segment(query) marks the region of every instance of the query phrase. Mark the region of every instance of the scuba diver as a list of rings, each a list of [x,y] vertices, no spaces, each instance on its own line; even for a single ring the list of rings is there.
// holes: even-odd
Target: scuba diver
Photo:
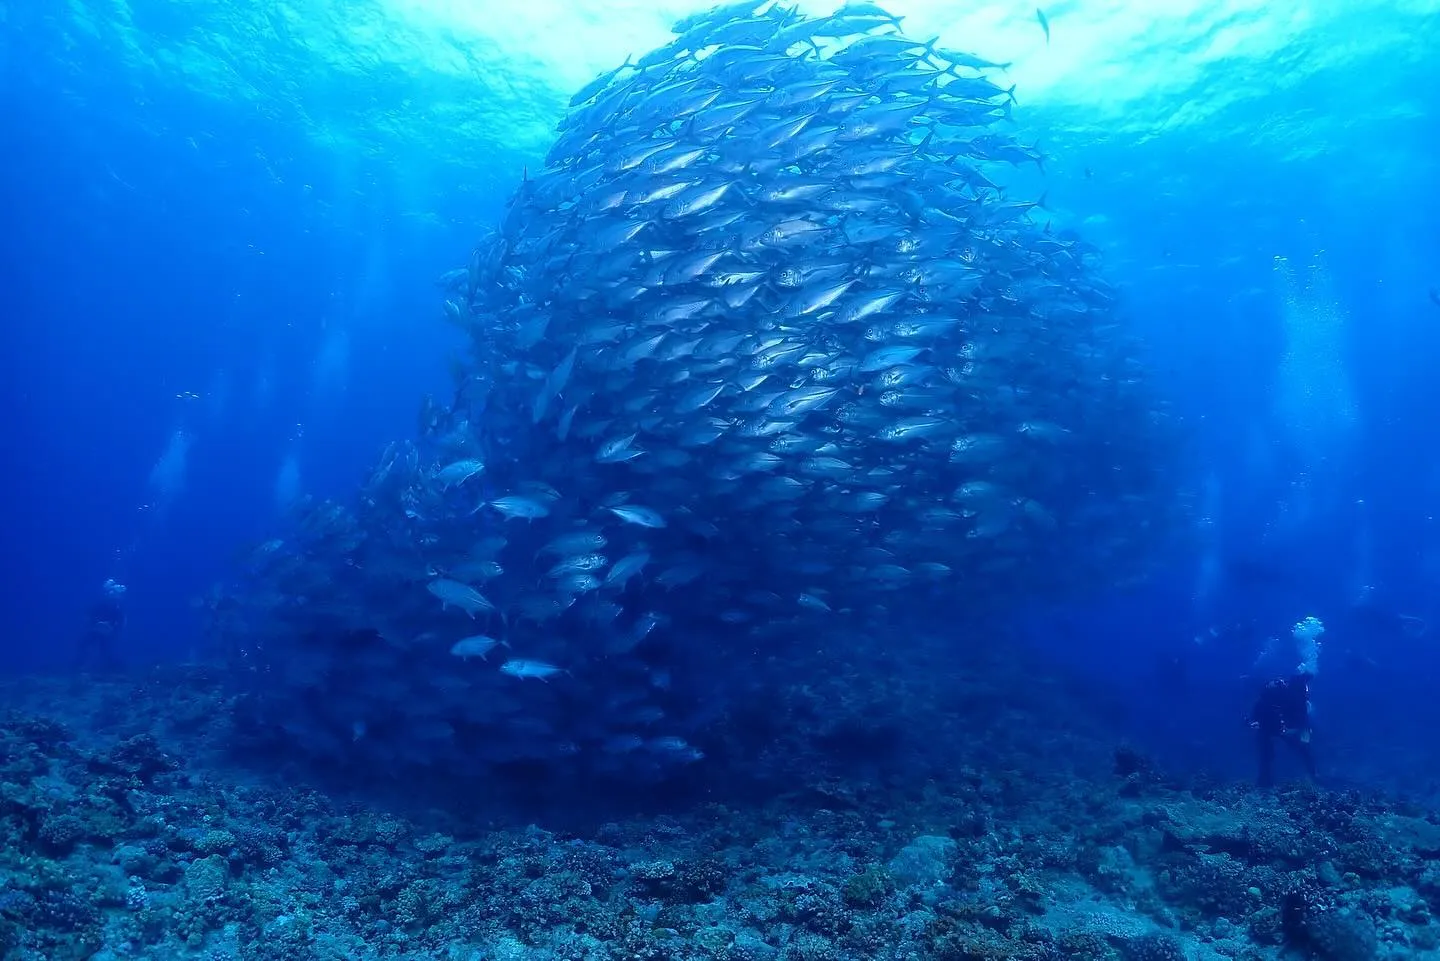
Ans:
[[[1311,781],[1318,780],[1311,744],[1310,673],[1302,670],[1292,676],[1272,679],[1261,689],[1249,717],[1249,726],[1255,731],[1258,765],[1258,785],[1264,789],[1272,786],[1276,738],[1285,741],[1301,760]]]
[[[77,671],[93,667],[112,669],[119,666],[119,660],[115,650],[115,643],[125,623],[125,615],[121,600],[126,591],[126,587],[113,579],[107,579],[103,586],[103,595],[90,606],[87,613],[88,625],[78,645],[75,667]]]

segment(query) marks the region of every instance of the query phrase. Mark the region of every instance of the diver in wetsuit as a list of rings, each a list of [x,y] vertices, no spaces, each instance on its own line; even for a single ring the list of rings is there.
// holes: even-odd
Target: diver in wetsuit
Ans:
[[[1285,741],[1302,761],[1311,781],[1318,780],[1311,745],[1310,674],[1302,671],[1292,676],[1270,680],[1261,691],[1251,711],[1248,724],[1255,731],[1258,765],[1258,782],[1261,787],[1272,787],[1276,738]]]
[[[115,648],[115,643],[125,623],[125,615],[121,599],[126,591],[126,586],[110,579],[104,583],[102,596],[93,603],[87,612],[88,627],[78,643],[75,668],[78,672],[88,668],[113,669],[119,666],[119,661]]]

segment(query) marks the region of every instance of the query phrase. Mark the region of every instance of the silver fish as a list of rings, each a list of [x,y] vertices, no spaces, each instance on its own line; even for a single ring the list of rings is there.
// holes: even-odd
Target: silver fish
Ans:
[[[518,518],[532,520],[548,516],[550,512],[549,508],[537,498],[518,495],[508,495],[490,501],[489,505],[508,519]]]
[[[658,512],[650,508],[632,504],[625,504],[605,508],[626,523],[649,528],[664,528],[666,524],[664,517]]]
[[[438,578],[427,583],[427,590],[433,595],[441,600],[443,609],[453,606],[463,610],[472,617],[479,613],[487,613],[495,610],[494,605],[476,589],[468,585],[450,579]]]
[[[562,673],[563,669],[543,661],[524,659],[513,659],[507,661],[499,667],[500,672],[509,676],[521,679],[537,679],[545,681],[557,674]]]
[[[465,659],[477,657],[484,661],[487,654],[496,647],[506,643],[485,635],[474,635],[462,639],[454,643],[449,650],[452,655]]]

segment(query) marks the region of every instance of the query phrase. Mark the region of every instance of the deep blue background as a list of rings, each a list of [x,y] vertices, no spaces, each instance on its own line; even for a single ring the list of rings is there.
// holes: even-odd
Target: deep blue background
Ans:
[[[6,26],[0,106],[0,298],[0,433],[3,570],[0,593],[0,670],[64,670],[87,604],[110,575],[130,584],[127,658],[137,663],[189,656],[196,631],[190,600],[230,572],[236,552],[276,531],[275,476],[296,435],[305,492],[346,494],[387,441],[411,434],[421,395],[448,390],[447,362],[461,341],[441,320],[435,276],[463,262],[482,225],[497,214],[522,162],[539,167],[539,151],[508,151],[503,131],[435,159],[404,128],[386,141],[359,129],[318,141],[293,98],[229,100],[200,84],[167,83],[163,65],[143,76],[109,29],[91,41],[61,15],[17,10]],[[1240,770],[1249,760],[1237,722],[1255,682],[1247,676],[1264,640],[1311,613],[1331,624],[1316,697],[1331,756],[1349,777],[1424,779],[1438,764],[1430,748],[1440,622],[1416,642],[1361,622],[1348,610],[1364,579],[1380,609],[1434,620],[1440,549],[1435,523],[1440,405],[1440,309],[1426,294],[1440,282],[1440,120],[1418,92],[1440,89],[1440,72],[1379,52],[1367,71],[1335,72],[1244,100],[1204,128],[1097,132],[1057,109],[1020,112],[1052,151],[1047,184],[1057,219],[1101,243],[1183,435],[1193,519],[1203,513],[1196,492],[1215,476],[1221,493],[1215,537],[1227,574],[1208,606],[1196,606],[1197,543],[1157,560],[1153,580],[1026,623],[1030,637],[1086,676],[1125,727],[1171,757]],[[1299,277],[1318,256],[1346,322],[1342,351],[1357,417],[1347,440],[1307,454],[1273,414],[1285,341],[1285,290],[1272,264],[1285,255]],[[438,145],[447,113],[426,101],[463,103],[464,92],[377,66],[361,87],[338,76],[306,102],[431,125]],[[185,490],[159,508],[146,480],[176,429],[192,435]],[[132,34],[162,42],[200,28],[172,8],[134,4]],[[1255,132],[1283,116],[1311,116],[1290,142],[1264,141]],[[348,343],[345,363],[327,378],[320,358],[335,336]],[[1367,524],[1373,564],[1362,576],[1356,544]],[[1301,479],[1317,507],[1295,524]],[[1344,113],[1357,104],[1377,105],[1363,118]]]
[[[408,223],[373,197],[338,234],[323,210],[357,188],[328,178],[325,158],[312,158],[307,183],[275,182],[255,160],[242,154],[218,164],[181,145],[136,135],[125,113],[65,116],[51,102],[5,101],[3,207],[11,213],[2,236],[7,307],[0,379],[4,400],[6,599],[3,616],[7,668],[60,667],[87,605],[107,576],[118,576],[131,586],[129,642],[139,661],[185,654],[192,625],[188,600],[226,573],[237,549],[266,535],[275,522],[274,480],[298,423],[304,426],[300,455],[304,491],[325,494],[350,490],[386,440],[411,434],[422,393],[447,389],[446,361],[459,339],[439,321],[433,277],[465,257],[470,235]],[[155,500],[146,480],[177,428],[192,435],[185,490],[162,510],[141,508]],[[348,334],[343,371],[327,378],[318,367],[331,331]],[[306,168],[305,144],[294,144],[292,166]]]

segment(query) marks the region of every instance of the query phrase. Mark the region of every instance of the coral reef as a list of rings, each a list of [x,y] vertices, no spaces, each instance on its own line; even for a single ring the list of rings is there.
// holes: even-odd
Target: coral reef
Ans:
[[[947,779],[889,785],[857,779],[840,790],[829,770],[797,775],[793,790],[747,799],[710,788],[675,802],[671,809],[566,826],[527,824],[477,795],[442,808],[384,803],[370,790],[347,796],[233,762],[220,748],[224,724],[193,724],[201,705],[222,718],[226,693],[202,673],[169,672],[136,682],[11,684],[0,728],[0,954],[15,961],[145,958],[263,961],[290,959],[543,959],[547,961],[835,961],[858,957],[951,961],[1189,961],[1294,957],[1333,961],[1436,956],[1440,935],[1431,912],[1440,894],[1440,818],[1385,797],[1298,787],[1271,793],[1160,777],[1129,748],[1116,765],[1098,741],[1082,751],[1044,733],[1002,755],[1003,735],[979,750],[997,755],[990,767],[955,766]]]

